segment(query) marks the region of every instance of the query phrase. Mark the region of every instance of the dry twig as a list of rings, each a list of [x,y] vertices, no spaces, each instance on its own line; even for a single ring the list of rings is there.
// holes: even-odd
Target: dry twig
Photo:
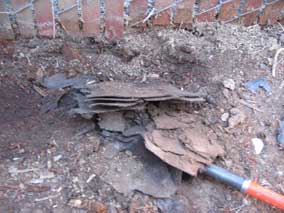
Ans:
[[[279,48],[276,53],[274,57],[272,71],[272,76],[275,77],[276,77],[276,70],[278,63],[278,57],[281,52],[284,51],[284,48]]]
[[[241,99],[241,100],[238,101],[242,104],[243,104],[243,105],[255,110],[255,111],[262,112],[264,112],[262,110],[256,107],[249,103],[248,103],[245,101]]]

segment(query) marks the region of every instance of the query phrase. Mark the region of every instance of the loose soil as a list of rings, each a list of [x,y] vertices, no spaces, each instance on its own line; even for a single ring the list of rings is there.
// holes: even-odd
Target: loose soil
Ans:
[[[135,158],[128,150],[111,157],[107,154],[109,150],[93,121],[78,117],[69,117],[64,106],[54,106],[45,110],[46,104],[54,103],[56,92],[37,87],[42,77],[58,73],[64,73],[69,76],[88,74],[94,75],[97,82],[115,80],[142,82],[161,81],[171,83],[181,89],[195,92],[202,91],[208,94],[208,104],[192,112],[198,114],[203,123],[218,136],[218,141],[225,147],[226,157],[216,160],[217,164],[245,177],[254,179],[263,185],[284,194],[284,155],[276,140],[278,121],[284,117],[283,93],[284,85],[284,61],[280,55],[275,79],[271,75],[274,54],[283,44],[283,30],[278,26],[262,29],[258,25],[246,28],[236,25],[204,25],[195,26],[194,30],[153,29],[143,32],[129,34],[122,40],[110,43],[101,40],[87,39],[76,41],[67,38],[20,40],[12,42],[1,42],[0,61],[0,212],[223,212],[279,212],[271,207],[202,175],[194,178],[184,175],[177,192],[172,198],[180,207],[175,209],[168,204],[161,207],[163,200],[148,196],[140,192],[135,192],[129,195],[119,193],[101,177],[112,167],[116,167],[118,171],[125,167],[124,163],[131,165]],[[270,94],[260,89],[255,95],[245,88],[245,82],[265,76],[273,89]],[[230,119],[236,111],[242,114],[242,121],[233,124],[221,118],[224,113],[229,113]],[[264,148],[260,155],[256,155],[251,139],[258,137],[264,141]],[[233,78],[235,90],[224,88],[223,81]]]

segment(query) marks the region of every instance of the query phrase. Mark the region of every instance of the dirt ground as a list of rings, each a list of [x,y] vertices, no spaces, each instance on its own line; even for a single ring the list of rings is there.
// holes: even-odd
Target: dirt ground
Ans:
[[[113,146],[104,142],[111,132],[99,130],[94,121],[68,116],[64,107],[49,106],[46,111],[47,104],[52,104],[58,91],[45,90],[38,85],[42,77],[58,73],[66,73],[69,77],[84,74],[91,74],[95,76],[96,81],[120,80],[128,82],[145,82],[157,80],[171,83],[184,90],[195,91],[205,91],[208,95],[208,104],[195,111],[205,125],[209,127],[218,137],[218,141],[225,147],[226,157],[216,160],[216,164],[228,169],[244,177],[253,179],[277,192],[284,193],[284,155],[276,140],[278,121],[284,118],[283,92],[284,86],[284,56],[280,54],[275,78],[271,76],[274,53],[284,44],[284,30],[279,26],[262,29],[256,25],[247,28],[235,25],[207,25],[203,24],[190,31],[181,29],[153,29],[143,32],[129,34],[121,41],[109,43],[92,39],[75,40],[58,38],[53,40],[36,39],[11,42],[1,42],[0,61],[0,212],[161,212],[280,212],[275,209],[202,175],[193,178],[184,174],[176,193],[171,198],[163,199],[149,196],[137,191],[127,194],[119,193],[105,177],[106,172],[113,169],[119,173],[127,172],[136,160],[135,155],[129,151],[113,153]],[[246,82],[265,76],[271,86],[271,92],[265,92],[262,88],[254,94],[245,87]],[[252,139],[259,138],[264,142],[264,147],[260,154],[256,154]],[[231,83],[227,85],[228,78]]]

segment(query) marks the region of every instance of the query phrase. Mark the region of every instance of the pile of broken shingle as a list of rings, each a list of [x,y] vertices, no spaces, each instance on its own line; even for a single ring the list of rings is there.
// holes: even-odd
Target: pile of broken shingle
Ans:
[[[108,125],[104,123],[116,124],[116,128],[109,127],[108,129],[121,131],[126,138],[122,125],[117,125],[117,123],[123,121],[123,114],[114,116],[113,112],[139,111],[143,111],[148,113],[153,124],[151,128],[146,127],[144,131],[139,133],[144,139],[146,148],[167,163],[179,169],[192,175],[197,175],[199,169],[204,166],[212,163],[216,157],[224,154],[223,148],[219,146],[214,137],[208,135],[210,129],[200,122],[193,114],[167,107],[170,103],[174,103],[178,105],[181,103],[200,104],[205,102],[204,95],[181,90],[172,85],[161,82],[143,83],[127,83],[119,81],[112,81],[95,83],[92,76],[84,76],[72,78],[68,78],[63,74],[55,74],[54,76],[43,78],[42,85],[47,88],[56,89],[72,88],[67,92],[71,92],[77,105],[70,110],[71,114],[79,114],[86,118],[92,118],[95,114],[101,117],[99,125]]]
[[[113,112],[146,109],[154,123],[154,128],[148,128],[143,135],[145,142],[146,148],[167,163],[183,171],[192,175],[197,175],[199,169],[206,165],[212,164],[216,157],[224,154],[224,150],[214,139],[214,137],[208,137],[209,128],[196,121],[192,121],[193,117],[190,113],[181,112],[168,108],[159,107],[154,114],[151,105],[159,103],[202,103],[206,100],[199,94],[182,91],[171,85],[163,83],[153,83],[149,84],[135,83],[137,84],[113,81],[94,84],[90,84],[80,88],[77,97],[78,107],[71,112],[83,115],[86,114],[107,114]],[[100,116],[103,118],[109,117],[107,116]]]

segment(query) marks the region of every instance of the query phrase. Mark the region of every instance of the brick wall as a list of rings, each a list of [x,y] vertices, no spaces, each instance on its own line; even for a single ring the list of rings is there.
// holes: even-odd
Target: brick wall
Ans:
[[[11,39],[19,37],[55,37],[58,35],[57,30],[59,25],[69,35],[90,37],[100,36],[112,39],[122,37],[124,32],[131,28],[143,28],[157,26],[187,26],[199,22],[217,22],[226,23],[230,22],[239,23],[248,26],[253,24],[268,25],[272,25],[279,21],[284,21],[284,0],[35,0],[0,0],[0,39]]]

